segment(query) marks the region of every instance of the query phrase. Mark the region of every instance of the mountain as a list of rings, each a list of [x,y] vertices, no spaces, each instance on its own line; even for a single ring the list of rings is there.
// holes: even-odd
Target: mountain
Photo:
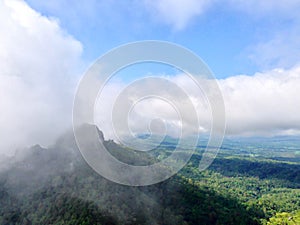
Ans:
[[[47,148],[36,145],[16,154],[10,164],[0,171],[0,224],[6,225],[17,224],[67,224],[78,225],[87,224],[166,225],[189,225],[200,224],[209,225],[236,224],[241,225],[262,224],[262,220],[275,216],[276,210],[300,209],[300,203],[293,199],[300,195],[297,189],[289,189],[280,181],[267,180],[268,176],[262,179],[245,176],[233,171],[243,167],[243,161],[239,161],[236,168],[229,162],[238,163],[229,159],[223,167],[222,159],[216,160],[217,164],[212,165],[212,170],[201,172],[196,169],[201,156],[193,156],[191,161],[181,172],[167,180],[151,186],[137,187],[126,186],[114,183],[102,177],[90,168],[81,155],[72,131],[70,131],[59,137],[55,144]],[[141,153],[125,148],[110,140],[105,140],[102,132],[93,125],[85,125],[79,129],[88,136],[90,129],[96,129],[99,139],[115,157],[128,163],[144,165],[156,161],[152,154]],[[274,201],[278,204],[283,200],[286,207],[280,206],[272,211],[267,204]],[[299,167],[293,167],[297,174]],[[260,208],[258,202],[264,202]],[[263,169],[268,169],[267,164]],[[168,151],[168,148],[160,150]],[[224,176],[218,172],[224,172]],[[261,165],[256,163],[255,166]]]

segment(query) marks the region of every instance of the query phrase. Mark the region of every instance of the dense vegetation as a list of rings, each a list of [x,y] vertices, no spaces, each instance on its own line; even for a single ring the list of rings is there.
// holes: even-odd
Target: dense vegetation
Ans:
[[[26,155],[15,156],[9,166],[0,173],[0,224],[6,225],[15,224],[27,225],[32,224],[76,224],[80,225],[95,224],[124,224],[128,225],[149,224],[156,224],[171,225],[180,224],[251,225],[262,224],[267,225],[300,224],[300,163],[295,157],[290,162],[273,157],[269,159],[264,155],[249,158],[249,155],[233,156],[229,154],[230,148],[224,149],[208,170],[200,172],[197,167],[201,156],[201,150],[193,156],[188,165],[175,176],[161,183],[144,187],[129,187],[113,183],[99,176],[84,161],[76,148],[72,135],[68,134],[59,139],[55,145],[47,149],[36,146],[28,149]],[[134,163],[137,155],[111,141],[104,142],[110,148],[111,153],[125,161]],[[156,160],[153,156],[145,155],[140,155],[139,159],[143,163]],[[161,147],[162,154],[169,154],[173,149],[169,146]],[[292,155],[287,151],[288,157]]]

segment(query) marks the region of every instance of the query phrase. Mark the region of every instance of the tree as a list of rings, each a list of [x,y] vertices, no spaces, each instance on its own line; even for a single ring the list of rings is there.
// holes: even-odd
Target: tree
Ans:
[[[276,213],[276,215],[270,218],[268,222],[267,221],[267,225],[299,225],[300,223],[300,211],[298,211],[294,213],[281,212],[283,213]]]

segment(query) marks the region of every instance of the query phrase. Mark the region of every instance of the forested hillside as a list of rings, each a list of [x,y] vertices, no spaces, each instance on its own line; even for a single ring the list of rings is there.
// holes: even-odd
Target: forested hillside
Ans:
[[[261,157],[253,158],[242,156],[231,157],[222,153],[207,170],[202,172],[198,171],[198,164],[201,157],[200,153],[195,154],[187,165],[178,174],[163,182],[154,185],[143,187],[129,187],[113,183],[101,177],[88,166],[81,156],[70,133],[60,138],[55,145],[48,148],[37,146],[27,149],[25,154],[16,154],[10,161],[9,165],[1,171],[0,180],[0,224],[6,225],[15,224],[76,224],[81,225],[86,224],[152,224],[170,225],[179,224],[229,225],[282,224],[299,224],[300,202],[300,165],[295,159],[293,163],[272,160]],[[112,153],[128,162],[134,162],[136,155],[129,150],[123,148],[112,141],[104,141]],[[142,161],[147,162],[156,160],[153,155],[142,156]],[[162,147],[161,151],[167,153],[171,149]]]

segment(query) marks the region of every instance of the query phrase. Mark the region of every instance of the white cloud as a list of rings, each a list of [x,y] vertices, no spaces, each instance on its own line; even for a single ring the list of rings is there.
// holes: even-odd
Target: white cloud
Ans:
[[[230,77],[219,81],[220,87],[223,93],[226,110],[227,135],[267,135],[267,136],[291,134],[300,134],[300,66],[288,70],[276,69],[262,73],[258,73],[252,76],[243,75]],[[180,128],[180,122],[174,110],[169,104],[158,99],[149,99],[134,106],[128,118],[130,129],[148,133],[148,126],[152,119],[160,118],[166,121],[167,127],[171,128],[168,134],[173,136]],[[168,78],[188,93],[199,115],[200,125],[199,132],[207,132],[210,130],[211,122],[210,110],[209,105],[205,98],[195,84],[184,74]],[[125,83],[117,85],[111,82],[104,90],[104,95],[99,99],[96,112],[101,116],[100,128],[107,134],[109,138],[115,138],[112,132],[111,119],[111,111],[115,102],[115,97],[126,87]],[[146,79],[143,85],[138,86],[137,93],[150,88]],[[159,82],[155,88],[168,91],[171,88],[160,86]]]
[[[299,94],[300,82],[300,66],[287,70],[276,69],[263,73],[258,73],[253,76],[237,76],[221,80],[220,83],[223,93],[226,107],[227,125],[227,134],[271,135],[284,134],[290,131],[300,131],[300,98]]]
[[[60,132],[70,125],[74,87],[77,80],[76,72],[80,63],[80,57],[82,50],[81,44],[61,29],[57,20],[45,17],[33,10],[23,1],[11,0],[9,1],[0,1],[0,136],[0,152],[7,152],[17,147],[39,143],[47,145],[53,141]],[[289,134],[300,133],[300,97],[298,93],[300,89],[300,66],[296,66],[291,69],[279,70],[272,70],[252,76],[236,76],[219,81],[225,99],[227,122],[227,133],[235,135],[260,135]],[[201,15],[211,2],[205,1],[167,1],[159,1],[147,2],[148,6],[152,8],[159,17],[176,29],[183,29],[196,15]],[[132,129],[140,132],[147,127],[147,122],[156,117],[165,116],[170,130],[178,128],[182,125],[178,120],[173,108],[163,102],[151,99],[137,106],[130,118]],[[178,75],[171,80],[184,89],[189,94],[197,110],[201,123],[200,132],[207,132],[210,128],[210,118],[208,104],[202,96],[197,87],[184,75]],[[119,82],[107,85],[97,119],[107,138],[113,137],[112,128],[109,123],[112,106],[117,95],[127,84]],[[287,57],[289,51],[285,50],[287,54],[276,54],[272,50],[274,46],[279,46],[285,40],[281,37],[277,40],[264,45],[257,49],[265,49],[266,54],[260,61],[268,60],[269,54],[275,57]],[[293,46],[298,45],[297,40],[292,38],[287,43],[295,42]],[[146,82],[138,88],[145,89]],[[297,56],[293,62],[297,62]],[[298,54],[294,47],[295,54]]]
[[[136,134],[140,134],[153,132],[157,134],[166,134],[177,137],[180,136],[182,125],[181,116],[185,118],[185,124],[187,128],[184,130],[183,135],[189,135],[199,131],[202,132],[209,128],[210,124],[209,106],[201,91],[193,81],[184,75],[180,75],[173,77],[157,76],[157,82],[153,82],[153,77],[135,81],[128,84],[120,81],[116,82],[112,81],[107,84],[101,92],[97,100],[95,110],[95,121],[101,130],[103,130],[106,138],[118,140],[118,136],[128,135],[128,133],[124,133],[119,129],[113,126],[113,122],[124,118],[124,113],[128,126],[132,133]],[[186,93],[191,93],[190,99],[199,113],[199,119],[201,120],[203,127],[199,127],[199,130],[194,130],[193,112],[189,112],[191,109],[187,103],[186,99],[179,90],[182,90]],[[128,109],[122,104],[127,100],[130,102],[132,108]],[[125,97],[119,102],[116,101],[119,95]],[[169,85],[164,82],[165,79],[176,85]],[[180,111],[176,104],[179,105],[184,114],[180,115]],[[127,97],[130,92],[129,99]],[[112,115],[116,116],[113,119]],[[164,79],[161,81],[160,77]],[[178,90],[177,86],[181,88]],[[153,93],[153,95],[148,93]]]
[[[38,143],[43,144],[49,144],[56,136],[70,125],[71,112],[72,108],[72,92],[75,85],[76,78],[75,73],[79,66],[82,47],[80,43],[61,29],[57,20],[51,19],[43,16],[32,9],[23,1],[11,0],[0,1],[0,107],[1,111],[0,118],[0,153],[4,152],[8,153],[16,148]]]
[[[145,0],[146,7],[150,10],[154,18],[168,25],[170,25],[176,30],[180,30],[186,27],[188,23],[192,21],[194,17],[198,16],[205,12],[209,5],[213,3],[213,0],[179,0],[175,1],[171,0]]]

